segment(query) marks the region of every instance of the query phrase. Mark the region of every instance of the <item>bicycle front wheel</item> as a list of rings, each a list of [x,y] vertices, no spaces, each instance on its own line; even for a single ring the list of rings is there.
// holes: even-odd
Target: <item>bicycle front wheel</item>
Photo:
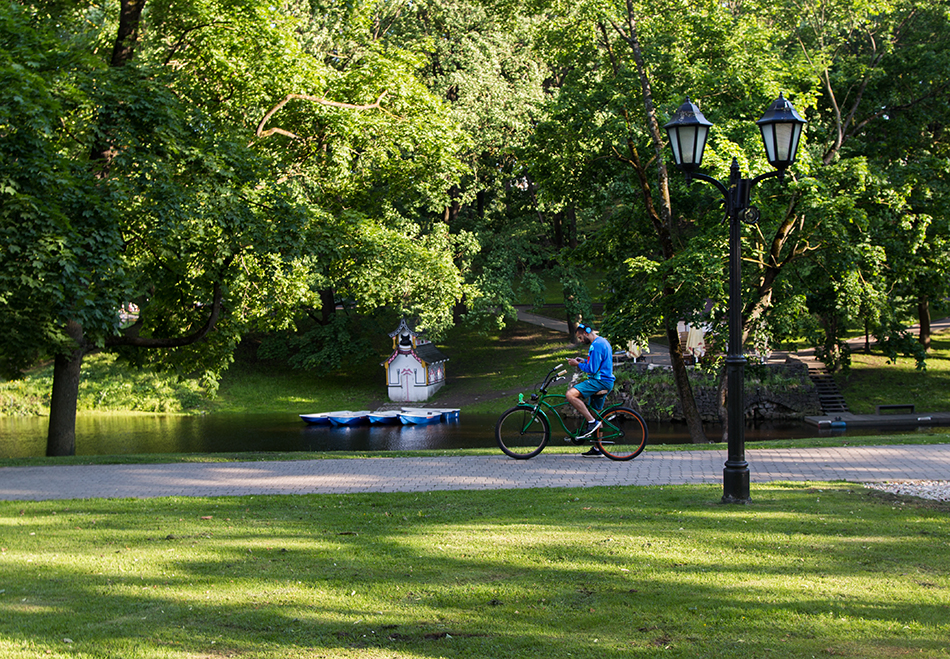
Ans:
[[[622,407],[615,407],[604,412],[602,427],[598,434],[598,445],[603,453],[609,458],[620,461],[630,460],[638,456],[646,446],[648,433],[645,421],[637,412],[631,409]]]
[[[547,444],[550,436],[550,426],[546,417],[530,406],[517,406],[504,412],[499,419],[496,428],[496,438],[499,448],[507,455],[516,459],[529,459],[539,454]]]

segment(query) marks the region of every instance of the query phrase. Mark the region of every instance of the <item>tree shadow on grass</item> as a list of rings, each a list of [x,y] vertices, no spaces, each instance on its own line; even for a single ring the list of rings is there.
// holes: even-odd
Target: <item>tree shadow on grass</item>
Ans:
[[[950,559],[944,549],[950,526],[946,512],[842,485],[816,486],[797,484],[758,488],[751,506],[729,507],[714,504],[713,487],[610,488],[376,495],[328,495],[20,504],[25,513],[4,527],[0,629],[8,647],[60,648],[67,637],[76,651],[122,655],[158,651],[292,657],[318,651],[339,655],[354,651],[440,657],[469,656],[628,656],[673,648],[688,656],[724,656],[733,651],[798,656],[798,649],[874,657],[876,646],[938,654],[945,639]]]

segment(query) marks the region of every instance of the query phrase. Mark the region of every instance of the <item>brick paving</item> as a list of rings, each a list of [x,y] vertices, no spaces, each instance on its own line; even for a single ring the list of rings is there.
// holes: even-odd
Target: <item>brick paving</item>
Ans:
[[[248,495],[323,494],[541,488],[555,487],[574,488],[623,485],[639,486],[721,482],[725,451],[647,452],[627,463],[561,454],[541,455],[528,461],[518,461],[502,456],[477,456],[335,459],[261,462],[48,466],[0,468],[0,500],[31,500],[189,496],[211,497]],[[745,452],[750,466],[753,499],[755,484],[773,481],[834,481],[871,482],[950,479],[950,444],[932,445],[838,447],[798,449],[756,449]]]

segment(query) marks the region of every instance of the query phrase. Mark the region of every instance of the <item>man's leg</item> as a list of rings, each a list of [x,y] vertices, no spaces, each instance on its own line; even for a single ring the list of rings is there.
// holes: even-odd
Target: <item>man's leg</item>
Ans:
[[[595,395],[590,397],[589,409],[593,410],[599,413],[603,411],[607,395],[603,394],[604,395]]]
[[[586,428],[578,435],[577,439],[585,439],[591,437],[601,425],[600,421],[596,420],[587,407],[585,400],[588,394],[583,389],[594,390],[590,393],[594,393],[597,389],[593,383],[588,380],[580,383],[579,387],[573,387],[567,391],[566,397],[569,403],[583,416],[586,421]]]
[[[595,419],[586,406],[583,395],[575,388],[572,387],[567,391],[566,396],[567,400],[575,410],[576,410],[584,417],[587,422],[591,422]]]

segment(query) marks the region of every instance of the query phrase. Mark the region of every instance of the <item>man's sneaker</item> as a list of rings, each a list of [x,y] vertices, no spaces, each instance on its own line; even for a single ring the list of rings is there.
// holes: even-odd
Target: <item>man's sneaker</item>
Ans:
[[[582,457],[602,457],[603,453],[595,446],[590,449],[590,450],[586,452],[581,454]]]
[[[587,427],[584,433],[579,435],[577,439],[586,439],[590,437],[600,428],[602,424],[600,420],[596,420],[588,422]]]

